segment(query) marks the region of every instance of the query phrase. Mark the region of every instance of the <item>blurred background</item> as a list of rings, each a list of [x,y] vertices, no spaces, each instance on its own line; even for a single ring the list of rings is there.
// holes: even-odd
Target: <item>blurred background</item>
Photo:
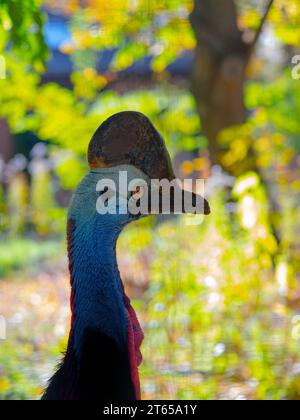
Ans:
[[[128,227],[119,240],[118,253],[120,268],[128,293],[133,299],[146,336],[143,346],[144,362],[141,368],[143,399],[300,399],[300,213],[300,55],[300,3],[296,0],[71,0],[1,0],[0,8],[0,399],[38,399],[65,346],[69,325],[69,278],[67,268],[65,236],[66,210],[75,187],[87,170],[85,153],[93,131],[111,114],[124,110],[138,110],[149,116],[166,140],[179,178],[206,178],[206,191],[213,212],[200,226],[187,223],[184,216],[170,219],[150,218]]]

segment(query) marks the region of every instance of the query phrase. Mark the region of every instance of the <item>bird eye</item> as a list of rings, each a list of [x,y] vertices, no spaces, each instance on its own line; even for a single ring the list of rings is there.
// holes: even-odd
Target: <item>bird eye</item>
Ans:
[[[100,192],[100,196],[101,195],[105,193],[108,192],[108,187],[105,187],[103,191]]]
[[[132,198],[137,201],[141,199],[144,196],[145,192],[144,188],[139,186],[137,186],[135,191],[132,192],[131,195]]]

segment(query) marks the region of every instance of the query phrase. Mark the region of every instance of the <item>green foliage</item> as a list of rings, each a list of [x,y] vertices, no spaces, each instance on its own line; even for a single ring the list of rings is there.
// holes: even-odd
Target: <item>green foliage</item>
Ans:
[[[66,0],[62,6],[60,0],[48,0],[47,4],[51,7],[59,7],[72,16],[72,44],[62,46],[63,50],[72,54],[85,56],[88,60],[80,60],[80,66],[87,69],[91,64],[89,56],[97,50],[108,48],[118,48],[117,54],[111,65],[112,71],[118,71],[129,67],[136,61],[145,56],[153,56],[152,67],[155,72],[160,73],[164,72],[169,64],[184,51],[194,49],[196,45],[195,37],[189,21],[189,16],[194,6],[194,0],[135,0],[118,0],[104,3],[100,0],[88,0],[83,4],[76,0]],[[292,0],[275,0],[268,18],[268,23],[278,40],[287,45],[298,46],[300,38],[300,6]],[[260,26],[261,20],[268,2],[253,0],[246,1],[236,0],[238,15],[238,24],[248,38],[251,38]]]
[[[73,15],[72,19],[73,37],[71,45],[62,47],[73,54],[83,53],[86,57],[87,52],[91,53],[96,50],[118,47],[118,52],[112,64],[112,70],[118,71],[128,67],[137,60],[149,54],[153,55],[154,59],[152,64],[154,69],[159,72],[165,69],[174,59],[177,55],[186,50],[192,50],[195,46],[195,40],[187,18],[192,8],[193,4],[192,0],[177,1],[171,0],[141,0],[134,2],[127,0],[120,0],[104,3],[98,0],[88,0],[83,7],[77,2],[65,2],[63,7],[66,12]],[[50,7],[58,4],[54,1],[48,1]],[[88,67],[90,60],[86,60],[86,67]]]
[[[4,193],[2,185],[0,185],[0,218],[1,216],[1,215],[5,213],[6,207],[6,206],[5,200]],[[1,227],[1,223],[0,221],[0,225]]]
[[[292,46],[299,46],[300,38],[300,31],[299,27],[300,17],[300,10],[299,3],[292,0],[275,0],[272,6],[268,21],[276,36],[282,43]],[[263,10],[267,3],[256,0],[251,1],[237,0],[237,3],[241,10],[240,26],[255,30],[259,27]]]
[[[292,185],[295,192],[299,192],[298,180],[299,176],[299,169],[297,163],[297,155],[299,151],[299,132],[300,128],[298,115],[300,111],[300,104],[298,96],[298,82],[292,79],[289,71],[285,71],[278,79],[266,85],[261,82],[249,82],[246,87],[245,101],[251,113],[247,123],[241,126],[235,126],[223,131],[219,137],[220,146],[224,151],[222,159],[223,166],[238,175],[256,167],[264,174],[264,180],[268,179],[269,182],[282,188]]]
[[[168,84],[158,85],[151,90],[139,90],[120,95],[113,91],[108,90],[104,92],[90,104],[86,99],[79,101],[76,94],[84,98],[89,97],[90,85],[85,86],[85,79],[80,91],[72,92],[55,84],[48,84],[44,86],[39,86],[39,78],[35,75],[28,73],[22,64],[8,60],[7,64],[10,74],[6,80],[0,81],[3,94],[0,98],[0,114],[8,119],[10,126],[15,133],[31,130],[37,134],[41,140],[49,140],[59,147],[60,151],[65,151],[59,159],[58,172],[64,186],[74,188],[85,171],[85,158],[88,143],[93,133],[102,122],[113,113],[130,109],[142,112],[149,116],[165,137],[172,155],[181,150],[193,150],[198,147],[206,147],[206,141],[201,134],[201,127],[192,95],[186,90],[172,86]],[[68,178],[64,177],[68,170]]]
[[[8,210],[10,217],[10,225],[8,228],[9,232],[12,236],[17,234],[24,233],[28,210],[27,206],[28,202],[28,182],[23,174],[16,174],[13,178],[9,186],[7,197],[7,202]]]
[[[17,346],[7,343],[1,343],[0,350],[0,370],[1,374],[0,381],[0,400],[29,400],[36,399],[33,396],[35,392],[35,388],[32,383],[38,379],[35,374],[30,375],[29,379],[26,372],[30,365],[33,348],[29,344]]]
[[[214,212],[202,225],[195,226],[187,225],[188,216],[180,217],[158,225],[154,219],[145,219],[128,227],[121,237],[118,252],[121,270],[129,284],[141,285],[142,278],[148,286],[144,294],[134,302],[143,325],[145,336],[143,347],[144,361],[141,368],[143,397],[151,399],[167,399],[184,398],[201,400],[214,399],[299,399],[299,320],[297,307],[291,303],[298,297],[299,289],[290,263],[286,258],[277,256],[275,269],[272,262],[274,251],[269,245],[269,236],[264,237],[263,232],[270,232],[270,220],[264,212],[255,220],[256,229],[249,229],[241,219],[234,218],[228,213],[223,190],[219,190],[210,201]],[[61,314],[52,319],[51,324],[43,322],[44,310],[56,312],[62,310],[60,298],[63,293],[61,279],[59,275],[55,287],[60,286],[56,293],[59,298],[57,303],[52,290],[43,296],[49,303],[36,308],[35,327],[25,331],[19,331],[12,339],[19,345],[11,346],[11,340],[0,347],[0,368],[4,373],[0,382],[0,398],[25,399],[38,398],[45,373],[50,374],[48,361],[59,357],[66,344],[53,335],[61,321]],[[251,173],[237,180],[234,190],[238,202],[251,193],[257,208],[264,209],[265,196],[259,179]],[[24,283],[30,289],[21,299],[29,299],[38,286]],[[22,243],[19,247],[22,253],[34,245]],[[18,255],[15,250],[7,250],[8,255]],[[66,332],[69,324],[67,319],[63,325]],[[6,243],[0,251],[0,256],[7,247]],[[32,304],[26,313],[31,315]],[[43,282],[42,291],[47,283]],[[53,252],[61,253],[57,248]]]
[[[174,399],[178,398],[199,399],[272,399],[299,398],[298,375],[294,371],[298,358],[299,337],[292,331],[295,313],[282,299],[280,283],[285,285],[288,296],[296,295],[299,287],[285,277],[285,270],[280,269],[276,277],[272,265],[273,248],[269,248],[268,239],[259,235],[263,228],[269,230],[269,220],[259,221],[261,227],[247,232],[243,225],[229,219],[221,193],[212,199],[213,214],[204,226],[185,227],[184,220],[160,226],[154,236],[155,259],[152,266],[150,287],[145,303],[141,303],[140,310],[145,327],[144,362],[142,369],[144,398],[155,398]],[[257,206],[264,206],[264,198],[257,194],[255,200]],[[253,232],[258,234],[255,238]]]
[[[300,101],[298,93],[299,82],[291,77],[290,70],[282,74],[279,78],[265,86],[258,82],[249,83],[247,87],[246,98],[247,106],[251,109],[257,110],[252,123],[253,128],[270,127],[272,131],[279,133],[287,137],[288,143],[294,147],[298,152],[300,151],[298,137],[300,129],[300,124],[298,116],[300,112]]]
[[[3,279],[14,273],[23,271],[36,272],[40,269],[41,263],[51,260],[51,258],[57,256],[57,251],[62,246],[55,241],[47,240],[49,241],[39,241],[22,237],[16,238],[6,241],[2,241],[0,245],[0,279]]]
[[[37,70],[43,70],[48,53],[43,34],[43,27],[45,20],[45,15],[41,10],[42,0],[0,0],[0,54],[3,54],[6,49],[10,47],[10,42],[12,45],[12,52],[25,62],[33,64]]]
[[[52,184],[51,175],[49,171],[42,167],[40,169],[38,168],[33,172],[31,184],[30,204],[30,208],[32,213],[31,219],[36,229],[37,233],[44,236],[50,235],[53,231],[53,221],[51,217],[53,210],[56,207],[55,202],[53,189]],[[39,165],[38,163],[35,165]]]

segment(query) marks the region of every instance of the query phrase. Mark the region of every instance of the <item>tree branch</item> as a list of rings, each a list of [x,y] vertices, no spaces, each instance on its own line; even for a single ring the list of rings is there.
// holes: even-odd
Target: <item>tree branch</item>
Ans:
[[[259,27],[256,33],[254,38],[249,47],[249,50],[248,59],[250,59],[253,53],[257,43],[259,39],[264,27],[274,2],[274,0],[269,0],[268,4],[266,8]]]

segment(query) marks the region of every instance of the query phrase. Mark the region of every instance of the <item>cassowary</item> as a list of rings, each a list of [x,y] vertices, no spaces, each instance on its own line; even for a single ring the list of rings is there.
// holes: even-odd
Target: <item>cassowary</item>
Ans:
[[[69,210],[67,233],[69,264],[71,283],[71,304],[72,318],[67,350],[59,368],[50,381],[42,399],[47,400],[136,400],[141,398],[138,367],[142,360],[140,349],[143,338],[143,333],[129,299],[125,294],[118,268],[116,256],[116,245],[118,237],[125,226],[142,216],[131,214],[128,210],[125,215],[118,211],[114,214],[99,214],[95,206],[100,194],[96,187],[100,179],[106,178],[116,181],[120,171],[126,171],[129,179],[142,178],[148,182],[152,179],[175,179],[170,158],[162,138],[149,119],[140,113],[127,111],[113,115],[98,128],[89,144],[88,157],[90,171],[78,186]],[[208,202],[201,197],[204,215],[210,212]],[[142,191],[138,190],[130,195],[139,200]],[[171,212],[174,197],[170,195]],[[194,200],[197,195],[190,193]]]

